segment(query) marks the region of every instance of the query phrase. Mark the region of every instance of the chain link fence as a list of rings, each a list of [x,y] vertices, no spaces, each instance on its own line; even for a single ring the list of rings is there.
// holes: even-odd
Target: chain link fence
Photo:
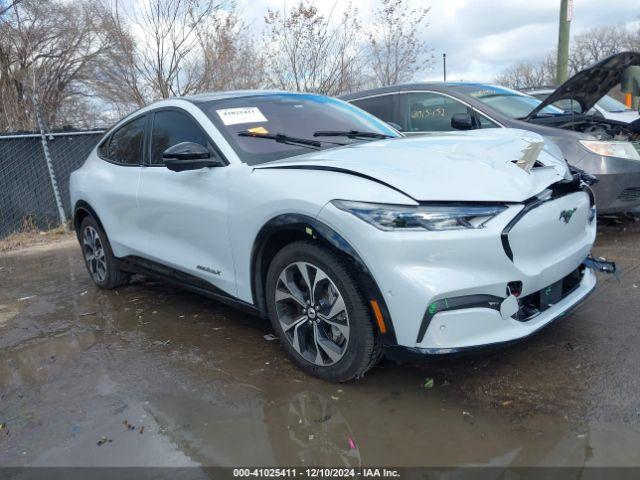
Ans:
[[[44,230],[56,227],[70,218],[72,213],[69,196],[69,179],[71,172],[80,167],[91,151],[103,135],[103,131],[91,131],[38,134],[14,134],[0,135],[0,239],[17,232],[36,229]]]

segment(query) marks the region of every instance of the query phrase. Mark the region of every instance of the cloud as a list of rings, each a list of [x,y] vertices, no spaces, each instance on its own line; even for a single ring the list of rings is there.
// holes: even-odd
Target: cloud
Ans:
[[[428,16],[429,26],[422,35],[422,40],[432,47],[435,60],[433,68],[419,77],[425,80],[438,80],[442,78],[442,53],[447,52],[448,78],[455,79],[490,81],[505,68],[517,62],[542,58],[549,52],[555,49],[558,34],[559,0],[412,0],[411,7],[430,5],[431,10]],[[623,25],[637,21],[640,16],[637,0],[574,0],[573,19],[571,29],[572,36],[592,27],[612,24]],[[282,10],[295,5],[296,0],[240,0],[239,5],[256,27],[260,25],[267,8]],[[370,21],[374,10],[379,4],[379,0],[352,0],[364,23]],[[335,6],[338,12],[348,1],[317,0],[316,4],[322,12],[327,13]]]
[[[424,80],[438,80],[442,78],[441,53],[447,52],[448,79],[491,81],[506,67],[522,61],[540,59],[555,49],[557,42],[560,0],[498,0],[489,2],[470,0],[461,8],[457,4],[454,17],[445,13],[450,8],[447,1],[432,1],[431,25],[423,34],[423,40],[432,46],[438,63],[433,70],[422,75]],[[630,24],[640,16],[640,9],[632,10],[628,0],[575,0],[571,30],[572,36],[592,27],[614,24],[619,25]]]

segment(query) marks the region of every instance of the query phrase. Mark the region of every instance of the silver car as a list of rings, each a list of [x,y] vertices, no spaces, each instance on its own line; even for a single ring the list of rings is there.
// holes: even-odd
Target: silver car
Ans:
[[[595,176],[599,181],[594,187],[599,213],[615,213],[629,211],[640,206],[640,120],[630,123],[615,121],[587,114],[568,113],[554,106],[557,101],[570,99],[580,105],[582,112],[587,112],[620,81],[625,70],[632,65],[640,65],[640,53],[624,52],[610,57],[577,74],[562,85],[544,101],[517,91],[489,84],[463,82],[407,84],[374,89],[340,97],[390,123],[408,135],[441,131],[504,127],[515,128],[536,132],[555,142],[570,165]]]

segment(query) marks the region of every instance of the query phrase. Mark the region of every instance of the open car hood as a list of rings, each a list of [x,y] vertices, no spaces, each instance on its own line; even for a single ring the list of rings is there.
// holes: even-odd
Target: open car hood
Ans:
[[[320,151],[257,166],[255,170],[272,169],[291,169],[332,171],[362,177],[387,186],[419,201],[521,202],[538,194],[550,185],[562,180],[571,178],[568,167],[556,146],[545,142],[540,135],[528,131],[509,129],[488,129],[465,132],[456,132],[358,143],[351,146]],[[530,162],[531,169],[527,171],[517,163]]]
[[[523,119],[527,121],[533,118],[544,108],[561,100],[573,99],[581,105],[583,112],[587,112],[605,95],[620,82],[624,72],[629,66],[640,65],[640,52],[623,52],[611,56],[578,73],[562,84],[538,106]]]

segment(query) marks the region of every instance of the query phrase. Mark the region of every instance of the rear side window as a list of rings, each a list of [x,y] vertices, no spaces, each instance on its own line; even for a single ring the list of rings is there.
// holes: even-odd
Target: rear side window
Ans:
[[[151,139],[151,165],[163,165],[162,153],[168,148],[182,142],[193,142],[208,147],[209,142],[207,137],[197,122],[191,117],[188,114],[173,110],[155,112],[154,116]]]
[[[141,163],[144,132],[146,117],[143,116],[126,124],[115,131],[99,149],[100,155],[115,163],[126,165],[138,165]]]
[[[393,122],[398,123],[398,119],[394,118],[394,95],[385,95],[352,101],[351,103],[386,122]]]

